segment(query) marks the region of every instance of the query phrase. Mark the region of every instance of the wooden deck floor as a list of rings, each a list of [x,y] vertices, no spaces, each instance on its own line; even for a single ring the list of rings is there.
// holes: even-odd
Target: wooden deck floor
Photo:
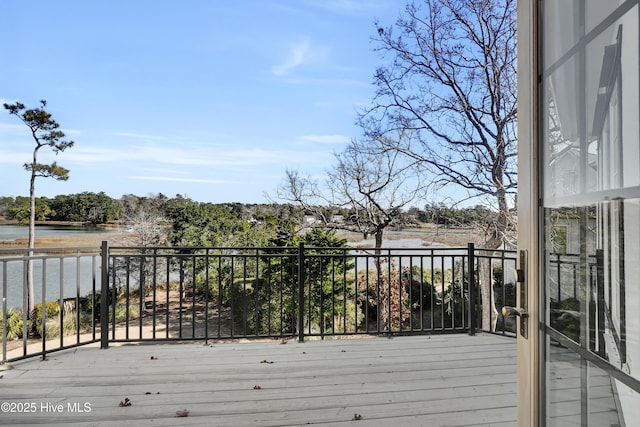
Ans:
[[[516,426],[516,347],[514,338],[480,334],[475,336],[449,335],[295,342],[246,342],[240,343],[128,345],[101,350],[92,346],[52,353],[46,361],[33,359],[13,363],[13,369],[0,372],[1,425],[141,425],[272,426],[327,425],[386,426]],[[188,409],[188,417],[176,419],[176,410]],[[132,406],[119,407],[126,397]]]

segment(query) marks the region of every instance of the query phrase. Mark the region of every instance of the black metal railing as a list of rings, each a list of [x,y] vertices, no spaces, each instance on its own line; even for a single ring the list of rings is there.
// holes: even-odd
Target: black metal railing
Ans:
[[[67,247],[30,250],[18,249],[0,250],[0,289],[2,300],[1,324],[2,362],[37,355],[44,355],[50,352],[95,342],[99,339],[98,309],[100,302],[100,248],[92,247]],[[29,299],[28,284],[29,269],[32,271],[33,291]],[[34,310],[29,310],[30,300]]]
[[[612,312],[612,306],[619,313],[624,312],[626,301],[624,295],[624,280],[618,280],[617,284],[620,289],[616,292],[613,287],[612,270],[619,267],[609,264],[605,265],[604,250],[598,249],[594,255],[586,255],[566,253],[551,253],[547,254],[548,274],[547,272],[550,326],[554,329],[603,358],[607,358],[607,352],[613,352],[624,363],[626,356],[626,318],[622,315],[615,316]],[[605,339],[606,334],[611,334],[615,348],[607,350],[607,343]],[[616,322],[612,316],[618,317]],[[584,316],[584,322],[580,321]]]
[[[13,289],[19,295],[22,323],[18,329],[22,347],[6,350],[17,328],[8,321],[13,314],[4,297],[2,325],[3,361],[48,353],[59,349],[98,341],[106,348],[110,342],[208,340],[247,338],[321,338],[338,335],[357,335],[474,332],[479,329],[508,334],[516,328],[497,314],[496,305],[515,305],[515,284],[512,278],[516,255],[514,251],[476,249],[472,243],[464,248],[364,248],[278,247],[211,248],[203,247],[111,247],[104,241],[101,248],[46,249],[30,258],[43,262],[44,270],[50,259],[76,259],[75,270],[61,262],[59,279],[42,272],[42,280],[34,280],[44,314],[37,328],[28,314],[24,289],[26,269],[18,267],[19,282],[6,276],[18,261],[24,266],[29,253],[1,258],[3,297]],[[69,326],[60,327],[60,340],[51,341],[48,326],[55,321]],[[60,288],[57,297],[49,300],[50,288]],[[85,264],[90,265],[90,278],[86,278]],[[71,329],[74,339],[66,337]],[[62,251],[59,255],[42,255]]]

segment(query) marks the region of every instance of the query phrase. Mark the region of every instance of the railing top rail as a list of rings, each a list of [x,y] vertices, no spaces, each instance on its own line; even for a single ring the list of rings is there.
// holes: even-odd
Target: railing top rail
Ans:
[[[220,246],[216,247],[212,246],[155,246],[151,247],[139,246],[109,246],[110,251],[115,251],[124,250],[129,251],[133,250],[182,251],[204,251],[208,250],[223,251],[237,251],[241,250],[262,251],[290,251],[294,252],[299,250],[299,247],[285,246],[263,246],[259,247],[249,246]],[[399,247],[384,247],[380,248],[370,247],[327,247],[305,246],[304,249],[308,251],[350,251],[373,252],[377,250],[383,252],[393,251],[432,252],[468,252],[467,247]],[[516,250],[494,249],[488,249],[476,248],[475,252],[509,253],[507,254],[516,253]]]
[[[493,249],[491,248],[475,247],[474,250],[475,252],[488,253],[499,253],[512,254],[510,253],[516,254],[517,250],[513,249],[497,248]]]
[[[12,248],[0,249],[0,257],[11,256],[18,256],[22,257],[32,252],[32,257],[43,256],[54,254],[83,253],[100,253],[101,249],[100,247],[88,246],[78,246],[76,247],[38,247],[33,249],[23,248]]]
[[[569,258],[572,257],[579,258],[585,255],[578,253],[568,253],[552,252],[548,252],[549,256],[557,258],[560,257],[565,257]],[[591,258],[595,258],[597,254],[591,253],[593,254],[586,254],[586,257]]]

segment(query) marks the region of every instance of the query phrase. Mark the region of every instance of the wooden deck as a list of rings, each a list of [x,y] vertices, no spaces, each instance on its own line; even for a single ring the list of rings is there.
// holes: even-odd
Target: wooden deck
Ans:
[[[47,360],[33,359],[13,363],[13,369],[0,372],[1,425],[128,425],[284,426],[313,425],[404,426],[516,426],[516,339],[486,334],[474,335],[446,335],[295,342],[244,342],[240,343],[125,345],[102,350],[95,347],[83,347],[51,354]],[[176,418],[176,410],[188,410],[188,417]],[[131,406],[118,406],[126,398],[130,400]]]

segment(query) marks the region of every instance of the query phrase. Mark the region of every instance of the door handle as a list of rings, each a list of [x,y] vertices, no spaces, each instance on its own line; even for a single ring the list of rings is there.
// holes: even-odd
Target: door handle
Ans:
[[[516,317],[516,316],[520,317],[520,334],[523,338],[527,338],[528,334],[527,332],[528,322],[528,314],[527,310],[520,307],[502,306],[501,312],[504,317]]]

